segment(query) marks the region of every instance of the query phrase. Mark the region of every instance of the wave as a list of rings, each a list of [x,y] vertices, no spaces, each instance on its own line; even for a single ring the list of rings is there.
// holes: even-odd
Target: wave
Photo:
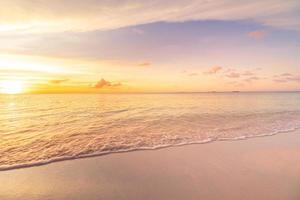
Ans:
[[[176,144],[169,144],[161,145],[150,147],[143,147],[128,149],[107,151],[101,152],[96,152],[88,154],[75,156],[71,156],[59,157],[41,161],[29,163],[19,164],[7,166],[0,166],[0,171],[4,171],[20,169],[34,167],[41,166],[57,162],[87,158],[96,157],[112,154],[120,153],[124,153],[138,151],[153,150],[157,150],[166,148],[183,146],[190,145],[203,144],[215,142],[220,141],[236,141],[262,137],[268,137],[276,135],[282,133],[286,133],[293,132],[299,129],[300,129],[300,126],[298,127],[291,128],[287,130],[279,130],[271,133],[259,135],[244,136],[240,136],[233,138],[224,138],[214,139],[210,138],[205,140],[200,141],[184,142]]]

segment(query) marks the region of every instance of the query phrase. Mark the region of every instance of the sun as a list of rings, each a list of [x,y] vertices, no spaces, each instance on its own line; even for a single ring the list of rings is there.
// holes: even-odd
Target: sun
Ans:
[[[0,93],[7,94],[18,94],[24,92],[25,86],[25,85],[24,81],[20,80],[5,80],[0,82]]]

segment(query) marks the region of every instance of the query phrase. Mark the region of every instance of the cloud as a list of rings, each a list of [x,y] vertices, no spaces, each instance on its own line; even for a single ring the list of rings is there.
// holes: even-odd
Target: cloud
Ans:
[[[109,81],[106,81],[106,80],[102,78],[101,80],[96,83],[93,87],[96,88],[100,89],[106,87],[118,87],[122,85],[121,83],[113,83]]]
[[[197,73],[192,73],[188,74],[188,76],[197,76],[199,74]]]
[[[282,73],[284,74],[276,75],[273,77],[276,78],[272,80],[275,82],[281,83],[294,82],[300,82],[300,75],[288,73]]]
[[[216,74],[222,70],[223,68],[219,66],[214,66],[212,67],[208,70],[203,73],[205,74]]]
[[[188,76],[198,76],[199,74],[195,72],[189,72],[186,70],[181,71],[182,74],[186,74]]]
[[[151,63],[149,62],[142,62],[144,63],[139,63],[138,66],[143,67],[147,67],[151,66]]]
[[[263,0],[247,0],[243,1],[231,0],[166,0],[162,1],[158,0],[149,1],[131,0],[122,1],[116,0],[103,1],[99,0],[58,0],[44,1],[22,0],[1,0],[0,15],[0,30],[4,31],[19,30],[33,32],[89,31],[94,30],[112,29],[162,21],[169,22],[181,22],[195,20],[251,20],[263,25],[291,29],[300,29],[300,0]]]
[[[284,83],[289,82],[287,80],[281,79],[273,79],[274,82],[280,83]]]
[[[285,77],[289,77],[294,76],[292,74],[288,73],[284,73],[279,76]]]
[[[300,82],[300,75],[292,75],[294,76],[287,77],[286,80],[291,81],[293,81]]]
[[[248,82],[252,82],[257,80],[261,80],[261,78],[257,75],[258,73],[257,71],[261,70],[260,68],[256,68],[251,70],[241,71],[241,70],[230,67],[214,67],[207,71],[203,73],[208,74],[213,74],[217,73],[222,70],[222,72],[219,77],[223,77],[228,78],[232,80],[235,79],[234,81],[229,81],[228,83],[232,84],[238,82],[236,83],[241,83],[240,81]],[[245,79],[242,79],[243,78]]]
[[[260,80],[261,79],[257,76],[256,75],[257,73],[255,72],[259,70],[257,68],[251,71],[248,70],[248,71],[241,72],[241,71],[234,68],[224,67],[216,66],[209,69],[209,70],[204,72],[204,74],[216,74],[222,70],[221,77],[226,77],[232,79],[237,79],[242,77],[243,76],[246,78],[242,81],[249,82],[251,82],[256,80]],[[232,80],[231,82],[233,82]]]
[[[228,73],[226,76],[229,78],[239,78],[241,76],[240,73],[234,72],[230,72],[232,73]]]
[[[54,80],[50,80],[49,82],[53,84],[61,84],[61,83],[69,81],[69,79],[58,79]]]
[[[246,71],[240,75],[247,76],[253,76],[254,74],[254,73],[249,71]]]
[[[269,33],[265,30],[257,30],[255,31],[249,32],[247,35],[252,38],[258,40],[264,39],[268,34]]]
[[[251,76],[253,77],[250,77],[244,80],[244,81],[249,82],[255,81],[258,80],[262,79],[256,76]]]

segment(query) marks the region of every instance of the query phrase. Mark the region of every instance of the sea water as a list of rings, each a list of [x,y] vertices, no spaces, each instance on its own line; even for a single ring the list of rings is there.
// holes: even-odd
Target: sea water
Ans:
[[[166,94],[66,94],[32,95],[0,95],[0,170],[4,170],[39,165],[57,161],[120,152],[147,149],[153,149],[171,146],[199,143],[204,143],[222,140],[233,140],[244,139],[261,136],[267,136],[290,131],[300,128],[300,93],[294,92],[270,93],[188,93]]]

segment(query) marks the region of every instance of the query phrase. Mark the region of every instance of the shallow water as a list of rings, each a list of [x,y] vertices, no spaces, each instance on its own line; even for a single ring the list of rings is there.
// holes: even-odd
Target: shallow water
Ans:
[[[300,128],[300,93],[202,93],[180,94],[85,94],[33,95],[0,95],[0,170],[4,170],[43,164],[55,161],[110,153],[143,149],[152,149],[169,146],[209,142],[220,140],[232,140],[271,135],[294,130]]]

